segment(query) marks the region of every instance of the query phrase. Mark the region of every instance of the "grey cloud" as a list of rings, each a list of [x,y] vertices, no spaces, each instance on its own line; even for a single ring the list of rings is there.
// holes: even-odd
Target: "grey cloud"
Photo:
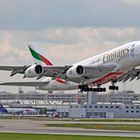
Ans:
[[[133,6],[139,6],[140,5],[140,1],[138,0],[122,0],[122,2],[128,5]]]
[[[13,0],[11,1],[7,0],[3,0],[5,1],[0,1],[0,16],[1,20],[0,25],[0,29],[21,30],[42,30],[50,28],[67,27],[82,27],[86,26],[103,27],[120,27],[137,26],[137,28],[140,24],[139,14],[140,12],[139,6],[136,5],[132,7],[132,6],[125,4],[124,0],[119,0],[115,1],[109,0],[104,1],[102,0],[75,0],[70,0],[72,1],[66,0],[58,0],[60,1],[54,0]]]
[[[131,42],[129,41],[139,40],[140,32],[140,28],[101,28],[87,27],[84,27],[80,28],[60,28],[50,29],[42,31],[1,31],[0,34],[0,55],[1,59],[0,60],[0,64],[9,64],[9,60],[11,64],[29,64],[33,63],[32,58],[28,50],[27,46],[29,42],[36,42],[37,46],[45,51],[47,55],[47,57],[57,64],[71,64],[81,60],[98,54],[102,52],[118,46],[124,43]]]

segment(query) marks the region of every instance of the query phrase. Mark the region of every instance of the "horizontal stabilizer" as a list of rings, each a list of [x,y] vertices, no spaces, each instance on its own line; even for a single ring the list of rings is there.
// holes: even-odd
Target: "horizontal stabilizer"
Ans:
[[[38,82],[10,82],[0,83],[0,85],[9,86],[27,86],[31,87],[40,86],[38,87],[43,86],[49,83],[47,82],[42,81]]]

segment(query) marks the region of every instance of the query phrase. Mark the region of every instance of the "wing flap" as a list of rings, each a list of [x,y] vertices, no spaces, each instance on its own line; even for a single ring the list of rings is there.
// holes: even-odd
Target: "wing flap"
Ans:
[[[133,70],[129,71],[115,80],[118,82],[122,82],[121,81],[125,82],[129,80],[130,81],[134,80],[137,76],[137,80],[140,79],[140,69],[136,68],[137,69],[131,69]]]

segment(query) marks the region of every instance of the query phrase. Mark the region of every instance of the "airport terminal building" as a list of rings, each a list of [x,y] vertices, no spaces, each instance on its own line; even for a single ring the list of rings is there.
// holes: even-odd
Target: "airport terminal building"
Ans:
[[[0,103],[4,105],[11,106],[22,107],[22,106],[26,107],[28,106],[36,108],[45,108],[48,110],[47,114],[54,114],[60,117],[81,118],[140,118],[140,94],[136,93],[132,91],[112,92],[108,93],[97,93],[93,92],[83,93],[76,92],[78,93],[66,93],[62,92],[56,93],[41,93],[34,91],[26,93],[11,94],[11,93],[1,91],[0,96]]]
[[[62,111],[62,109],[58,109],[58,114],[59,114],[63,117],[64,114],[65,116],[65,117],[69,117],[76,118],[74,117],[87,118],[140,118],[140,105],[137,99],[132,96],[134,93],[129,91],[130,92],[126,92],[126,94],[122,93],[116,93],[115,94],[116,97],[116,94],[119,94],[121,98],[121,101],[119,102],[101,102],[97,101],[101,98],[97,93],[88,93],[87,96],[87,102],[86,102],[82,104],[74,103],[69,105],[69,108],[66,109]],[[140,99],[140,95],[137,95],[139,99]],[[122,98],[122,95],[127,96]],[[129,97],[128,97],[127,93],[130,94]],[[113,101],[115,99],[116,101],[115,97],[114,98],[113,96]],[[134,101],[130,102],[130,99]],[[110,96],[111,95],[109,93],[108,96]],[[112,98],[108,98],[108,99],[112,99]],[[122,101],[124,98],[124,102]],[[129,99],[129,102],[125,102],[128,101]],[[66,116],[67,114],[69,116]],[[107,96],[106,94],[105,96]],[[119,98],[118,96],[117,98]],[[134,100],[136,99],[136,101]],[[112,97],[112,94],[111,96]]]

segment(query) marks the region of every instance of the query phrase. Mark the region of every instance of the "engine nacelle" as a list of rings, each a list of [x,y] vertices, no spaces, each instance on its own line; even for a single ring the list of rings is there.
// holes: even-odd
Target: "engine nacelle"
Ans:
[[[40,75],[42,73],[43,69],[41,65],[33,65],[31,66],[25,70],[24,76],[30,78],[36,77]]]
[[[78,78],[82,77],[84,75],[85,71],[83,67],[84,66],[79,65],[78,66],[74,66],[72,67],[66,72],[66,76],[71,79]]]

